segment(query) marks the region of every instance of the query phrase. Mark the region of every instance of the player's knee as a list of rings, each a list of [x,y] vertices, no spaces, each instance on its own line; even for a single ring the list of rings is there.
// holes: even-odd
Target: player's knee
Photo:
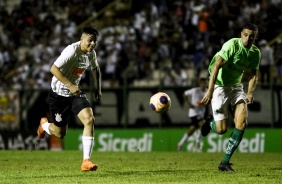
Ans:
[[[216,133],[221,135],[222,134],[223,134],[227,132],[226,120],[224,119],[225,120],[221,120],[216,122]]]
[[[246,119],[245,121],[237,123],[236,126],[236,128],[240,130],[244,130],[247,126],[246,125]]]
[[[63,132],[59,132],[57,136],[59,139],[63,139],[65,137],[66,133],[64,130]]]
[[[217,129],[217,133],[221,135],[227,132],[227,129],[222,128],[218,128],[220,129]]]
[[[94,124],[95,119],[94,116],[90,116],[84,119],[84,125],[87,126],[93,126]]]

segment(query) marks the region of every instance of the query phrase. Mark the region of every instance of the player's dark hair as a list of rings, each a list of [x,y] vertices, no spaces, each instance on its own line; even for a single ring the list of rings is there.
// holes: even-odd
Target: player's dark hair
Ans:
[[[99,35],[99,34],[98,30],[91,26],[87,26],[83,28],[82,33],[94,35],[96,40],[98,39]]]
[[[243,28],[243,29],[247,29],[252,30],[258,33],[258,28],[255,24],[251,23],[246,24]]]

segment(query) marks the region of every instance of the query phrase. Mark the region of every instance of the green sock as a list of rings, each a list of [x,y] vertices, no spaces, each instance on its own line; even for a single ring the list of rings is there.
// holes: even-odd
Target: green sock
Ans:
[[[216,128],[216,124],[214,119],[213,118],[210,122],[210,126],[212,130],[216,133],[217,133]]]
[[[235,151],[242,139],[244,132],[245,131],[242,131],[236,128],[234,128],[234,129],[229,139],[229,140],[226,150],[225,154],[223,158],[222,163],[229,163],[229,161],[231,157]]]

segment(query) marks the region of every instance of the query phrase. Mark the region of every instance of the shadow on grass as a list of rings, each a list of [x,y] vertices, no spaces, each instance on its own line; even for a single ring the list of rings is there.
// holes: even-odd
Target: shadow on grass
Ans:
[[[282,170],[282,167],[276,167],[274,168],[270,168],[270,170]]]
[[[192,170],[186,169],[188,170],[156,170],[140,171],[108,171],[100,173],[98,174],[105,176],[109,176],[113,175],[118,176],[137,175],[146,175],[163,174],[174,174],[187,173],[200,172],[197,170]]]
[[[75,178],[83,176],[81,175],[87,176],[88,172],[89,173],[90,173],[101,176],[117,176],[136,175],[143,175],[162,174],[174,174],[185,173],[189,172],[190,173],[195,172],[195,173],[200,171],[196,170],[192,170],[186,169],[188,170],[157,170],[139,171],[105,171],[85,172],[81,172],[78,174],[71,174],[55,175],[46,173],[45,175],[37,175],[23,176],[9,176],[9,179],[20,179],[39,178],[44,178],[49,177],[53,179],[58,178]],[[89,176],[94,176],[92,175],[88,175]]]

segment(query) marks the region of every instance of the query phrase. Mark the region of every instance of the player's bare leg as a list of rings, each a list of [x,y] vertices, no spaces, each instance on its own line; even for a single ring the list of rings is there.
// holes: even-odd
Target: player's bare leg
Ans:
[[[204,121],[203,119],[199,121],[198,124],[199,130],[198,128],[197,136],[196,140],[195,151],[200,152],[201,150],[201,143],[202,137],[203,137],[200,129],[203,125],[205,123],[205,119]]]
[[[209,116],[201,127],[201,132],[203,137],[207,136],[207,134],[211,131],[209,130],[213,130],[215,133],[220,134],[224,134],[227,130],[227,124],[226,119],[215,121],[212,115],[209,115]]]
[[[38,126],[37,133],[39,138],[42,139],[45,137],[45,133],[50,134],[48,135],[53,135],[61,139],[66,135],[67,126],[63,127],[59,127],[57,126],[53,123],[49,123],[47,118],[46,117],[42,117],[44,118],[41,118],[39,128]]]
[[[215,126],[215,129],[213,124],[212,127],[211,127],[214,132],[216,132],[216,133],[221,135],[227,132],[227,123],[226,119],[221,120],[217,121],[215,123],[216,128]]]
[[[63,139],[65,137],[67,130],[68,126],[63,127],[59,127],[54,124],[55,123],[50,123],[49,128],[48,128],[50,133],[49,134],[57,137],[58,138]]]
[[[247,109],[247,105],[243,102],[245,101],[239,101],[239,102],[235,107],[235,115],[234,117],[235,127],[229,139],[229,140],[225,154],[222,161],[221,162],[218,167],[220,171],[227,171],[234,172],[229,161],[235,151],[240,143],[244,134],[244,130],[246,126],[246,119],[248,114]]]
[[[189,130],[186,132],[185,133],[180,141],[177,145],[177,150],[180,151],[182,150],[182,147],[185,142],[189,139],[192,134],[193,136],[194,131],[195,133],[196,128],[193,124],[192,126],[190,126]]]
[[[198,127],[202,127],[202,125],[203,125],[205,121],[203,119],[198,122]]]
[[[37,134],[40,139],[43,139],[45,136],[45,132],[43,128],[43,124],[47,123],[48,121],[49,120],[45,117],[43,117],[42,119],[41,117],[40,123],[37,130]]]
[[[203,137],[201,133],[200,129],[198,129],[197,134],[196,142],[195,149],[196,152],[201,152],[202,147],[201,144],[202,137]]]
[[[94,171],[96,170],[98,166],[90,161],[91,154],[93,149],[94,141],[94,121],[95,121],[93,113],[91,108],[85,108],[79,112],[78,117],[83,124],[84,126],[83,134],[82,138],[83,150],[83,161],[81,167],[82,171]]]

